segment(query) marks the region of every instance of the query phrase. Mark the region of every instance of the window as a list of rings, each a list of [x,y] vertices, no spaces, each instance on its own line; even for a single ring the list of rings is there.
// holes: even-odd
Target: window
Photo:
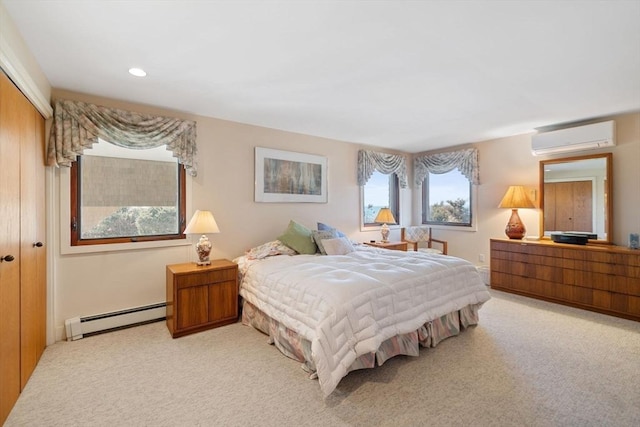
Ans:
[[[362,207],[363,205],[362,219],[364,226],[375,226],[380,224],[374,222],[376,216],[381,207],[386,207],[390,208],[397,223],[399,220],[399,184],[398,179],[395,173],[387,175],[374,170],[370,178],[362,188]]]
[[[459,226],[472,227],[472,189],[471,182],[457,168],[448,172],[441,174],[436,174],[429,172],[424,179],[422,187],[422,224]]]
[[[175,239],[184,239],[185,213],[185,170],[165,146],[142,150],[122,148],[101,140],[90,149],[85,149],[83,154],[71,165],[71,246]]]

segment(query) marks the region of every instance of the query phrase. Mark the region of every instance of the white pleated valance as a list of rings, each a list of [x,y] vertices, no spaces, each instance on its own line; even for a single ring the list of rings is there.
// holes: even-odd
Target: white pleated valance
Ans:
[[[440,174],[449,172],[457,168],[471,183],[475,185],[479,184],[478,150],[475,148],[461,150],[427,155],[418,156],[414,158],[414,172],[416,185],[420,186],[424,180],[428,173]]]
[[[75,101],[59,100],[54,103],[54,114],[47,154],[49,165],[70,167],[77,157],[82,154],[85,148],[89,148],[100,139],[121,147],[132,149],[149,149],[165,145],[192,176],[197,175],[196,155],[197,151],[196,140],[196,122],[166,117],[147,115]]]
[[[407,188],[407,183],[406,160],[404,156],[384,153],[367,150],[359,150],[358,155],[358,186],[364,186],[374,172],[376,170],[384,174],[388,174],[395,173],[398,178],[400,188]]]

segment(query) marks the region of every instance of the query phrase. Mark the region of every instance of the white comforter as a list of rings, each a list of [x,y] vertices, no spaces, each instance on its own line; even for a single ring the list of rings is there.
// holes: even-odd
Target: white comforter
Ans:
[[[254,261],[241,260],[243,276],[240,293],[247,300],[269,316],[298,333],[311,342],[312,356],[316,367],[321,390],[328,396],[348,372],[349,367],[361,355],[376,351],[382,342],[396,335],[414,331],[427,322],[471,304],[484,303],[490,296],[475,267],[467,261],[455,257],[414,252],[393,251],[366,247],[342,256],[302,255],[290,256],[282,255]]]

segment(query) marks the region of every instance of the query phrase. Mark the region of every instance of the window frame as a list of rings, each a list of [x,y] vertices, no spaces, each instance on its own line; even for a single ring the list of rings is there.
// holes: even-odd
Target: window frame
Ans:
[[[89,239],[80,239],[81,220],[79,201],[81,200],[81,187],[80,183],[81,171],[81,162],[82,156],[78,156],[77,160],[71,164],[70,173],[70,192],[69,196],[70,204],[70,221],[69,225],[70,233],[70,245],[71,247],[126,243],[151,242],[174,240],[185,240],[187,236],[183,233],[186,226],[186,172],[184,167],[180,163],[176,163],[178,170],[178,234],[170,234],[147,236],[137,236]]]
[[[421,200],[421,223],[425,225],[434,226],[441,228],[446,228],[450,227],[458,229],[471,229],[475,230],[476,224],[474,212],[476,207],[475,201],[476,201],[475,193],[476,193],[474,184],[467,178],[469,186],[469,222],[461,223],[434,221],[429,221],[427,218],[427,214],[429,206],[429,201],[428,197],[429,189],[429,177],[432,173],[428,172],[422,183]],[[454,171],[454,169],[446,173]]]
[[[385,206],[390,208],[393,214],[397,224],[399,224],[400,218],[400,193],[399,178],[395,173],[387,174],[377,171],[376,172],[389,177],[389,190],[390,194],[389,196],[390,206]],[[365,204],[365,188],[367,184],[361,187],[360,202],[361,206],[360,213],[360,221],[363,229],[369,230],[381,227],[382,223],[373,222],[369,223],[365,222],[364,212]]]

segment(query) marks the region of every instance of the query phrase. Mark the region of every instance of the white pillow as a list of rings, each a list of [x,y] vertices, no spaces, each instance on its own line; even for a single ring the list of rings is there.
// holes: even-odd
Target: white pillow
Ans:
[[[327,255],[344,255],[354,251],[353,246],[350,241],[347,237],[339,237],[341,238],[325,239],[322,240],[322,244],[325,250]]]

